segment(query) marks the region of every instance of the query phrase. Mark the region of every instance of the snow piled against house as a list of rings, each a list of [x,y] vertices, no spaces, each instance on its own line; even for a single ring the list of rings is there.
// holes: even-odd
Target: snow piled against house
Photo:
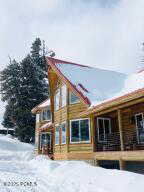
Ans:
[[[83,93],[83,95],[89,99],[91,103],[91,106],[93,106],[104,102],[112,99],[126,94],[134,91],[138,89],[144,88],[144,71],[143,71],[129,75],[127,75],[120,73],[112,71],[99,69],[98,68],[86,67],[81,66],[72,64],[57,63],[56,65],[57,67],[60,71],[77,89],[78,90]]]
[[[8,137],[0,135],[0,192],[9,192],[7,191],[15,192],[137,192],[142,190],[144,181],[144,175],[141,175],[124,171],[113,170],[109,170],[98,167],[94,167],[84,162],[80,161],[54,161],[50,160],[47,156],[42,155],[34,156],[34,147],[31,145],[19,142],[18,140]],[[14,182],[21,183],[21,186],[4,186],[4,182]],[[25,185],[31,181],[32,186]]]

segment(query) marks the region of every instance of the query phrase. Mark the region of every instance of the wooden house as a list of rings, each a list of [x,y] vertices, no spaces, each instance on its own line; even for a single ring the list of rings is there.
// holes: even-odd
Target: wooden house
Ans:
[[[51,58],[47,58],[48,70],[48,77],[50,89],[50,99],[35,107],[32,111],[37,116],[36,131],[36,151],[39,153],[46,153],[56,160],[81,160],[88,161],[94,165],[98,165],[109,168],[116,168],[136,171],[139,170],[144,170],[144,98],[144,70],[128,76],[117,72],[99,69]],[[49,111],[49,119],[43,119],[42,115],[47,107]],[[43,144],[44,137],[43,134],[47,135],[47,141]]]

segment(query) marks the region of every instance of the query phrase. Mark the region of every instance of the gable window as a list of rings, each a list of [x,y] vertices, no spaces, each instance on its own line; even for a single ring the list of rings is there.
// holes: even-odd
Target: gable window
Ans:
[[[89,119],[82,119],[78,120],[71,120],[70,124],[71,130],[71,134],[70,139],[71,143],[84,142],[89,142],[90,140],[90,126]]]
[[[66,144],[66,123],[63,123],[61,126],[62,135],[61,133],[62,139],[61,140],[62,144]]]
[[[61,97],[62,103],[62,107],[66,106],[66,102],[67,94],[67,89],[66,85],[63,85],[61,88]]]
[[[58,89],[55,96],[55,110],[58,110],[60,107],[60,89]]]
[[[97,119],[98,133],[98,139],[100,142],[104,142],[107,141],[108,137],[108,136],[111,132],[111,122],[110,118],[99,118]]]
[[[70,96],[69,101],[70,99],[70,104],[74,104],[79,102],[80,101],[79,98],[80,97],[78,97],[72,92],[70,92]]]
[[[60,144],[59,137],[60,136],[59,133],[59,126],[57,126],[55,130],[55,144],[58,145]]]

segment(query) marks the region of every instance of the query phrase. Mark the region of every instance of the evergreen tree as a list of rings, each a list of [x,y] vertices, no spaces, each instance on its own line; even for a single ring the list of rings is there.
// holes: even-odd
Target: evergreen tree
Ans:
[[[14,61],[4,69],[1,73],[1,80],[0,78],[1,86],[2,100],[8,102],[8,106],[7,108],[11,107],[10,115],[5,115],[14,121],[17,127],[16,131],[16,135],[23,141],[27,138],[34,137],[35,117],[31,112],[31,109],[38,104],[47,98],[48,98],[48,92],[47,71],[47,67],[45,58],[42,52],[42,48],[41,41],[38,37],[32,45],[30,54],[23,59],[20,63]],[[6,122],[4,125],[6,126]],[[5,117],[5,123],[6,119]]]

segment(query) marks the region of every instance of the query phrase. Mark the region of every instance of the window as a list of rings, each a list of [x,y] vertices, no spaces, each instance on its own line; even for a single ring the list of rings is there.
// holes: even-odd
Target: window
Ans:
[[[90,130],[89,119],[82,119],[80,120],[72,120],[71,123],[71,135],[70,139],[71,143],[84,142],[89,142],[90,140]]]
[[[140,143],[144,143],[144,124],[143,113],[139,113],[141,114],[136,114],[135,117],[137,132],[137,136],[139,144]]]
[[[66,144],[66,123],[64,123],[61,125],[61,129],[62,133],[61,136],[62,134],[62,141],[61,139],[62,143],[62,144]]]
[[[55,132],[55,143],[57,146],[60,142],[59,141],[59,127],[60,126],[56,127]]]
[[[102,142],[107,141],[107,138],[108,136],[111,132],[111,122],[109,118],[99,118],[97,119],[98,131],[98,140]]]
[[[55,97],[55,110],[58,110],[60,106],[60,89],[58,89],[56,94]]]
[[[67,99],[66,101],[67,95],[67,89],[66,85],[63,85],[61,88],[61,95],[62,103],[62,107],[66,106],[66,103]]]
[[[40,120],[43,121],[47,120],[51,120],[51,112],[49,108],[46,109],[45,109],[41,112],[40,116]]]
[[[73,93],[71,91],[70,95],[70,99],[69,97],[70,103],[70,104],[74,104],[79,102],[79,98]]]
[[[48,145],[52,144],[51,143],[51,135],[52,134],[48,133],[43,132],[45,133],[41,133],[40,138],[40,149],[44,148],[43,147],[43,146]]]

